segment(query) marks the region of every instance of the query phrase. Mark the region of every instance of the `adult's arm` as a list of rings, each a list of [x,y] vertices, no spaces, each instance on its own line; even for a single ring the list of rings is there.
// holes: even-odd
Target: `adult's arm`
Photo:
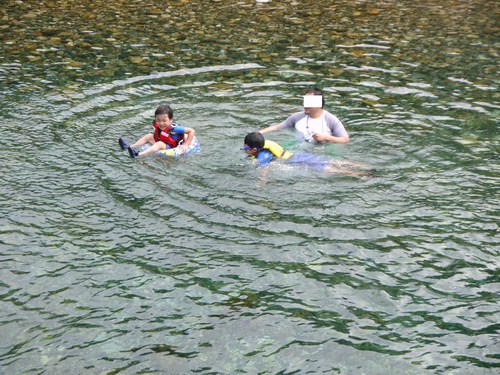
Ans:
[[[263,129],[259,130],[259,132],[263,134],[264,133],[280,130],[284,128],[293,128],[298,120],[305,116],[304,112],[297,112],[299,113],[295,113],[290,116],[284,121],[278,124],[274,124]]]
[[[348,143],[350,139],[348,134],[343,124],[337,117],[327,111],[325,115],[326,124],[329,129],[331,134],[314,134],[313,137],[316,141],[320,142],[341,143]]]
[[[280,128],[279,124],[276,124],[269,126],[263,129],[262,129],[258,131],[262,134],[269,132],[280,130]]]
[[[313,135],[314,140],[318,142],[342,143],[348,143],[350,139],[348,135],[344,136],[338,137],[332,135],[320,134],[319,135],[318,133]]]

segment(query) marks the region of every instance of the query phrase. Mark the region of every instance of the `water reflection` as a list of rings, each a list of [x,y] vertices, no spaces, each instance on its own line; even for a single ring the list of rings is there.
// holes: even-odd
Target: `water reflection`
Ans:
[[[412,74],[416,80],[429,75],[440,80],[453,77],[489,85],[488,77],[496,72],[497,41],[496,10],[495,2],[485,1],[472,3],[460,1],[386,2],[371,4],[363,1],[340,3],[313,1],[274,1],[260,5],[252,1],[230,2],[222,1],[188,2],[178,1],[168,3],[153,1],[76,4],[72,1],[48,2],[44,7],[33,1],[8,1],[2,10],[4,26],[2,32],[2,82],[11,85],[37,87],[43,90],[46,86],[75,82],[101,82],[124,76],[195,67],[253,62],[286,67],[306,66],[308,71],[350,78],[344,71],[347,67],[375,66],[392,70],[404,64],[414,68]]]

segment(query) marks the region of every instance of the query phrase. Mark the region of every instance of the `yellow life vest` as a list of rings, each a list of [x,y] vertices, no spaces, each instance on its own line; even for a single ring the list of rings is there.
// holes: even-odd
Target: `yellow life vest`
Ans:
[[[285,150],[277,143],[272,141],[266,140],[265,141],[263,149],[269,150],[275,157],[284,159],[286,160],[290,158],[293,154],[290,152]]]

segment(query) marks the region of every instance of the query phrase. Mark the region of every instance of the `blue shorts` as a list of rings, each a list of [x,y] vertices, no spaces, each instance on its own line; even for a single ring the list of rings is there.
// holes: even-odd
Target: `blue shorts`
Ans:
[[[293,164],[302,165],[319,170],[324,169],[332,162],[326,159],[309,153],[301,152],[302,153],[292,154],[294,155],[285,162],[288,164]]]

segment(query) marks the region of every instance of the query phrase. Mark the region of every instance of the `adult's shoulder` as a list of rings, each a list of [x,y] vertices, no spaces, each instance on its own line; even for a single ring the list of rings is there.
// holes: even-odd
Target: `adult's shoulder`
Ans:
[[[340,121],[337,116],[326,110],[324,110],[325,113],[325,117],[328,121],[328,119],[336,121]]]
[[[293,119],[295,121],[299,121],[303,118],[307,116],[304,111],[300,111],[300,112],[293,113],[293,114],[289,116],[289,119]]]
[[[330,128],[332,135],[339,137],[349,136],[343,124],[340,119],[339,119],[334,115],[327,111],[325,111],[325,120],[328,127]]]
[[[326,123],[330,125],[331,126],[342,126],[343,128],[343,124],[341,120],[335,115],[325,110],[325,117]]]
[[[302,112],[298,112],[294,113],[281,123],[279,124],[280,126],[280,128],[289,127],[294,127],[297,122],[298,122],[306,116],[305,112],[301,111]]]

